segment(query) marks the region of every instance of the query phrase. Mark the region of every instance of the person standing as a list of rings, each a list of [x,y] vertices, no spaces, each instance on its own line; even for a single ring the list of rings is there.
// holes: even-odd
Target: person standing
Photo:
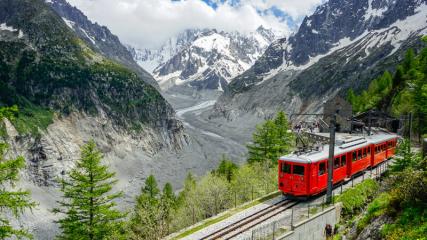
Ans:
[[[326,235],[326,240],[330,240],[334,239],[332,237],[332,226],[330,224],[326,224],[324,232],[325,237]]]

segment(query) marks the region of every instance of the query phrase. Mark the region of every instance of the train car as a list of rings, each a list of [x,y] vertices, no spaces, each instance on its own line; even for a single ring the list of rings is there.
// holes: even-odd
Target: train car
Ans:
[[[371,167],[374,167],[388,159],[394,156],[397,142],[397,136],[395,135],[375,135],[368,137],[370,138],[371,146]]]
[[[279,173],[278,186],[284,195],[301,198],[316,195],[326,190],[327,186],[328,170],[329,146],[325,145],[315,151],[299,152],[284,156],[279,159]],[[382,134],[368,137],[364,137],[348,135],[341,136],[341,138],[337,138],[337,142],[334,151],[335,152],[333,164],[333,183],[335,184],[345,180],[361,172],[374,165],[373,159],[377,157],[376,165],[385,160],[385,157],[391,157],[394,153],[394,149],[388,146],[395,146],[397,136],[390,134]],[[375,150],[382,150],[384,154],[379,152],[375,152]]]

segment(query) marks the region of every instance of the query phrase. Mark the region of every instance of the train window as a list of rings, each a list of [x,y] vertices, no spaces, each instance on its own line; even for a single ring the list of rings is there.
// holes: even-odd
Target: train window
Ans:
[[[334,169],[341,167],[340,166],[340,158],[335,158],[334,163]]]
[[[327,163],[323,162],[319,164],[319,176],[322,175],[324,175],[326,172],[326,164]]]
[[[291,165],[287,163],[282,163],[282,172],[285,173],[286,173],[290,174],[291,172]]]
[[[294,165],[293,166],[293,174],[300,175],[304,175],[304,166]]]
[[[371,148],[369,146],[367,150],[368,155],[372,154],[371,153]]]
[[[362,157],[362,150],[358,150],[358,159],[361,159]]]
[[[365,158],[367,155],[367,150],[365,147],[363,150],[363,157]]]
[[[356,161],[357,159],[357,153],[358,152],[354,151],[352,157],[352,161]]]
[[[343,155],[341,158],[341,166],[345,166],[346,164],[346,155]]]

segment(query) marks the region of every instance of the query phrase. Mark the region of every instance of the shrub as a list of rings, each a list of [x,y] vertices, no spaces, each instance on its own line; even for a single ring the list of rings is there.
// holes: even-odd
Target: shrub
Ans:
[[[372,179],[368,179],[363,182],[358,184],[353,188],[348,189],[336,198],[336,201],[342,202],[343,206],[343,215],[350,215],[364,206],[369,199],[371,199],[378,190],[379,187],[377,182]]]

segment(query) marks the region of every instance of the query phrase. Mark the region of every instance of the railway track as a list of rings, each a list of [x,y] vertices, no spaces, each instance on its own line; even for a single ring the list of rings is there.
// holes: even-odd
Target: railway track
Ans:
[[[219,239],[223,240],[230,239],[240,234],[261,223],[289,209],[298,204],[298,201],[288,200],[284,200],[265,208],[258,212],[252,214],[238,221],[231,224],[208,235],[200,239],[206,240],[210,240]]]

